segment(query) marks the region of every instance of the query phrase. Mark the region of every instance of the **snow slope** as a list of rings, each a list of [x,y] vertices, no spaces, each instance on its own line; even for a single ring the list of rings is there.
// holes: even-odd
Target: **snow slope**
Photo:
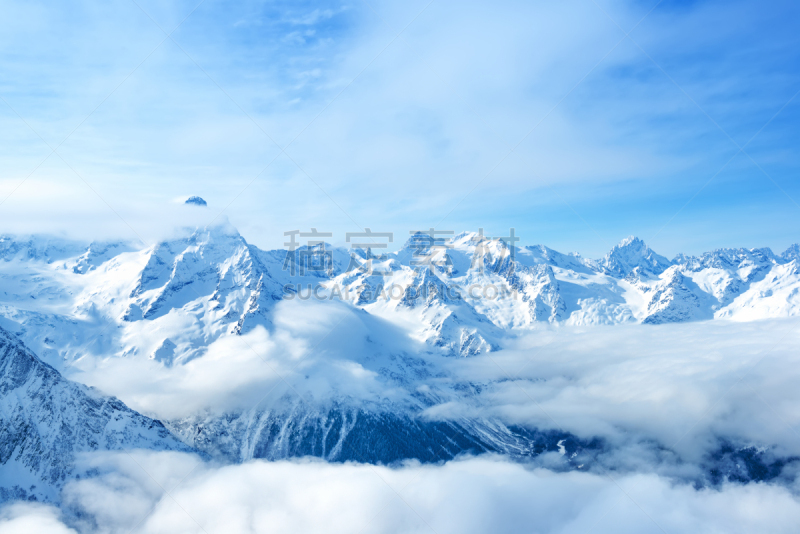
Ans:
[[[82,452],[100,450],[122,450],[139,448],[186,451],[191,450],[170,434],[160,422],[140,415],[115,398],[103,396],[97,391],[65,379],[53,368],[42,362],[13,335],[0,328],[0,500],[37,498],[56,501],[59,489],[73,476],[75,455]]]
[[[574,468],[603,451],[603,442],[503,423],[497,417],[430,417],[454,403],[472,402],[490,384],[453,380],[441,362],[493,353],[524,332],[571,326],[629,323],[657,324],[721,319],[743,321],[797,315],[800,309],[797,246],[778,256],[767,249],[728,249],[667,260],[633,237],[624,240],[599,261],[561,253],[541,245],[520,248],[470,232],[431,244],[416,234],[397,252],[380,255],[317,244],[292,251],[263,251],[249,244],[233,227],[223,225],[196,230],[142,250],[125,243],[80,243],[44,237],[0,238],[0,325],[41,354],[45,364],[3,330],[4,479],[17,481],[4,495],[50,497],[67,478],[74,453],[100,448],[195,448],[226,461],[313,455],[336,461],[390,463],[410,458],[436,462],[464,453],[495,452],[524,458],[553,452]],[[147,370],[146,382],[181,392],[192,387],[267,400],[185,413],[164,422],[185,444],[175,440],[159,422],[129,410],[124,404],[59,377],[57,369],[72,377],[95,369],[96,385],[113,389],[123,370]],[[254,368],[236,363],[252,351],[274,375],[270,387],[246,380]],[[347,310],[339,315],[357,327],[343,330],[356,338],[333,344],[340,321],[320,321],[320,310]],[[238,339],[243,342],[218,351],[219,344]],[[263,335],[263,346],[248,344]],[[41,459],[40,450],[58,451]]]
[[[2,237],[0,246],[0,324],[21,337],[46,361],[60,369],[88,354],[148,357],[168,366],[187,362],[204,354],[211,343],[226,336],[247,333],[257,326],[272,329],[274,305],[284,299],[339,299],[404,328],[410,336],[450,355],[467,356],[496,349],[504,337],[537,327],[540,323],[582,325],[639,322],[650,324],[714,319],[750,320],[798,315],[798,246],[776,256],[768,249],[720,249],[695,257],[680,255],[670,262],[635,237],[626,238],[600,260],[588,260],[576,254],[563,254],[544,246],[512,247],[504,241],[466,232],[447,239],[427,242],[424,234],[413,235],[398,252],[383,255],[321,244],[286,250],[263,251],[250,244],[229,224],[190,231],[187,235],[139,250],[127,243],[80,243],[39,236],[26,238]]]

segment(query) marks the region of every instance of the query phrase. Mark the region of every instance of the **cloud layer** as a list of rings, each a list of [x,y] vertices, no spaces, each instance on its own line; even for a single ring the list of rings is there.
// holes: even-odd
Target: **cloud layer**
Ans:
[[[133,408],[161,419],[173,419],[207,411],[219,414],[230,411],[251,409],[258,404],[267,405],[287,395],[297,400],[299,395],[305,402],[323,404],[334,399],[348,398],[355,401],[372,401],[395,398],[406,398],[409,393],[380,379],[378,372],[392,354],[423,352],[424,344],[409,339],[405,332],[385,321],[339,301],[295,301],[278,302],[271,331],[259,327],[243,336],[224,336],[211,344],[197,357],[187,362],[168,367],[144,354],[123,358],[88,355],[64,370],[70,378],[97,387],[108,394],[117,396]],[[146,329],[136,335],[151,336],[160,343],[159,333]],[[184,328],[197,328],[182,314],[175,321],[188,321]],[[432,356],[434,361],[442,361],[441,357]]]
[[[477,398],[430,409],[433,417],[489,415],[542,428],[560,428],[585,437],[602,436],[617,446],[640,439],[652,440],[674,450],[687,460],[696,460],[725,437],[751,445],[777,445],[782,455],[800,455],[797,427],[800,423],[800,412],[795,408],[800,400],[795,385],[800,378],[796,345],[800,342],[796,319],[760,321],[746,324],[723,321],[652,326],[630,325],[589,328],[563,328],[524,336],[505,350],[465,361],[449,362],[448,368],[461,380],[485,385]]]
[[[117,396],[133,408],[159,419],[171,420],[203,413],[217,414],[281,407],[283,402],[323,410],[334,402],[359,406],[390,406],[414,416],[419,408],[415,395],[422,390],[438,400],[418,415],[433,420],[498,419],[507,424],[547,430],[562,430],[587,440],[601,438],[606,444],[600,463],[625,472],[656,472],[683,480],[702,480],[707,458],[723,444],[767,450],[774,458],[800,457],[798,441],[800,363],[795,348],[800,341],[797,318],[742,323],[723,321],[662,325],[618,325],[611,327],[541,327],[507,340],[501,350],[468,358],[450,358],[428,351],[399,328],[381,319],[335,302],[280,302],[271,331],[260,328],[244,336],[223,337],[190,362],[167,367],[143,355],[125,358],[82,358],[68,376]],[[397,355],[418,354],[420,368],[397,367]]]
[[[538,468],[530,468],[493,457],[458,460],[439,466],[408,465],[397,469],[356,464],[330,464],[309,460],[270,462],[255,461],[236,466],[212,467],[187,454],[140,452],[85,456],[84,464],[97,470],[97,476],[70,484],[64,491],[64,514],[51,507],[17,504],[3,510],[0,516],[0,533],[30,532],[29,528],[47,528],[49,532],[68,532],[62,521],[82,532],[212,533],[221,532],[434,533],[530,532],[559,534],[592,532],[629,533],[700,532],[793,532],[800,517],[800,500],[786,488],[765,484],[727,485],[719,490],[699,490],[646,473],[613,477],[584,473],[558,473]]]

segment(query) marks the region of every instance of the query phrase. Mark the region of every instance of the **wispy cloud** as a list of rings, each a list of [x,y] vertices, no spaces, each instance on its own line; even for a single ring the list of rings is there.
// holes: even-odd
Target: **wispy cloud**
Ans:
[[[265,247],[280,246],[283,229],[316,226],[343,233],[364,226],[402,232],[439,223],[457,230],[485,227],[494,234],[515,226],[526,240],[598,256],[622,235],[639,234],[668,255],[734,244],[784,246],[797,237],[797,161],[790,139],[797,138],[797,101],[781,109],[800,87],[795,31],[797,7],[784,1],[764,10],[745,2],[661,2],[655,2],[463,3],[216,3],[159,3],[119,1],[100,7],[82,3],[72,10],[36,3],[10,3],[6,8],[0,66],[6,74],[0,93],[28,124],[6,106],[1,109],[4,172],[0,179],[0,199],[8,196],[31,171],[34,175],[0,206],[0,224],[9,224],[21,214],[59,213],[57,227],[69,226],[59,204],[31,201],[42,182],[67,188],[62,204],[97,203],[83,212],[102,221],[115,218],[98,195],[119,211],[138,211],[190,190],[227,212],[246,237]],[[723,169],[727,161],[780,110],[747,149]],[[55,155],[36,168],[50,150],[28,125],[53,147],[70,136]]]

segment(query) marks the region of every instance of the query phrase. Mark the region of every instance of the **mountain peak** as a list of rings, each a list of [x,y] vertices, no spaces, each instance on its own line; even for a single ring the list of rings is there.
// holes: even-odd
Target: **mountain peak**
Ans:
[[[207,202],[202,198],[198,196],[191,196],[183,203],[187,204],[201,206],[207,206]]]
[[[619,242],[605,257],[602,262],[605,271],[614,276],[624,277],[636,271],[653,275],[661,274],[671,265],[670,261],[650,249],[643,240],[631,235]]]
[[[644,241],[637,237],[632,235],[630,235],[619,242],[614,248],[617,249],[628,247],[642,248],[642,247],[646,248],[647,246]]]
[[[795,259],[800,259],[800,244],[796,243],[789,246],[780,256],[783,260],[787,261],[791,261]]]
[[[412,249],[421,253],[434,247],[438,247],[452,244],[453,238],[452,233],[440,233],[434,230],[429,231],[417,231],[412,233],[401,249]]]

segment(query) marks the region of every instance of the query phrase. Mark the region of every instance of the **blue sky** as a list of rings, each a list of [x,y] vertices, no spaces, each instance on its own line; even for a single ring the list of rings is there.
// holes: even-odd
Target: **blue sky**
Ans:
[[[598,257],[624,236],[636,234],[665,256],[728,246],[769,246],[779,251],[800,239],[800,96],[799,5],[790,2],[620,1],[609,0],[481,3],[417,0],[406,2],[166,2],[121,0],[104,3],[6,2],[0,29],[0,201],[0,225],[5,232],[48,232],[155,240],[177,224],[227,216],[248,240],[268,249],[282,246],[284,230],[319,228],[343,243],[345,231],[394,231],[399,244],[411,230],[433,227],[456,231],[484,229],[488,235],[505,235],[512,226],[525,244],[543,243],[560,250]],[[210,203],[207,212],[188,212],[177,201],[198,194]]]

